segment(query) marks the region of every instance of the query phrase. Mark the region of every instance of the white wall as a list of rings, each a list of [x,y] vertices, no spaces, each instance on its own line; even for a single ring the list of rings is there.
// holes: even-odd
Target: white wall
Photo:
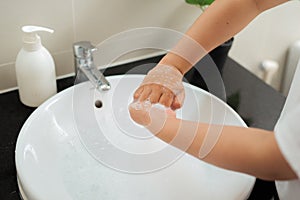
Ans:
[[[129,29],[149,26],[169,28],[182,32],[186,30],[201,12],[199,8],[186,4],[184,0],[90,0],[38,0],[28,0],[24,1],[12,0],[3,0],[0,4],[0,43],[2,49],[0,55],[0,93],[17,86],[15,74],[15,69],[14,64],[17,53],[22,47],[21,33],[20,26],[30,24],[46,26],[54,29],[55,33],[52,35],[45,33],[40,34],[44,45],[51,52],[55,59],[57,76],[68,74],[74,71],[73,62],[72,44],[77,41],[86,40],[90,41],[94,44],[97,44],[111,36],[118,33]]]
[[[282,73],[283,73],[287,50],[292,43],[300,39],[300,25],[299,21],[300,17],[300,1],[292,1],[267,11],[259,16],[253,21],[242,31],[235,37],[234,43],[229,55],[235,60],[252,72],[262,78],[262,74],[259,68],[259,63],[265,59],[270,59],[279,62],[280,68],[272,82],[272,86],[276,89],[280,88]]]

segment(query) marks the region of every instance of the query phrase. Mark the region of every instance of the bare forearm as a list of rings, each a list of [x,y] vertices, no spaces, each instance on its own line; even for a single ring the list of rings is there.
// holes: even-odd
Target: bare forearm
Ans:
[[[244,28],[248,24],[258,15],[265,10],[274,7],[287,1],[288,0],[215,0],[213,4],[209,6],[207,10],[198,17],[198,18],[186,33],[186,35],[196,41],[203,49],[203,51],[197,53],[198,58],[191,61],[193,62],[199,60],[208,52],[229,39]],[[175,53],[170,52],[162,59],[162,63],[174,66],[180,70],[184,74],[196,63],[192,63],[188,60],[179,56]],[[178,44],[178,48],[186,49],[186,47],[181,47],[190,42],[183,42],[184,44]],[[193,52],[189,52],[190,55]]]
[[[297,177],[285,160],[280,151],[275,140],[273,132],[258,129],[230,126],[224,126],[221,133],[219,140],[207,156],[203,158],[204,161],[217,166],[227,169],[246,173],[267,180],[276,180],[293,179]],[[166,121],[164,128],[156,135],[161,139],[194,156],[199,159],[199,152],[203,142],[203,140],[209,126],[208,124],[198,123],[171,118]],[[194,127],[191,129],[196,129],[196,133],[188,149],[186,144],[178,142],[173,143],[174,137],[185,138],[184,135],[193,134],[184,127]]]
[[[195,22],[187,32],[187,36],[188,35],[196,40],[205,49],[209,51],[226,41],[235,35],[251,22],[254,18],[267,9],[271,8],[280,4],[287,1],[285,0],[216,0]]]

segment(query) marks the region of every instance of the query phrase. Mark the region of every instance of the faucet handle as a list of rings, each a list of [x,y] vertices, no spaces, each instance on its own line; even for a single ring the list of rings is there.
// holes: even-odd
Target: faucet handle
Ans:
[[[79,41],[81,42],[77,42],[73,44],[73,48],[74,56],[78,58],[87,58],[92,57],[92,52],[96,51],[97,49],[94,45],[90,44],[92,43],[88,41]]]

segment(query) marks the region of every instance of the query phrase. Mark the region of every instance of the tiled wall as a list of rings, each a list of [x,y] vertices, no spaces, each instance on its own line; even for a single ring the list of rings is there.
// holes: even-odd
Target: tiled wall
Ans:
[[[53,56],[56,64],[56,72],[58,77],[74,72],[73,59],[72,44],[77,41],[86,40],[90,41],[94,44],[98,44],[111,36],[120,32],[134,28],[147,27],[152,26],[169,28],[184,32],[191,24],[201,12],[199,8],[186,4],[184,0],[90,0],[28,0],[24,1],[16,0],[4,0],[0,2],[0,43],[2,49],[0,55],[0,93],[17,86],[14,63],[18,52],[22,46],[22,39],[21,26],[31,24],[49,27],[55,30],[54,34],[41,33],[42,42]]]

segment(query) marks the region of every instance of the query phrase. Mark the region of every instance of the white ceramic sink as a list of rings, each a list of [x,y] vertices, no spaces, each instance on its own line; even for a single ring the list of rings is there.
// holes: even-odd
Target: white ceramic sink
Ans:
[[[18,137],[16,148],[16,165],[20,190],[25,200],[97,200],[178,200],[221,199],[225,200],[246,199],[253,187],[256,178],[251,176],[222,169],[205,163],[184,153],[152,136],[147,130],[131,121],[127,107],[132,100],[132,95],[134,91],[142,81],[144,75],[109,76],[107,78],[112,86],[111,90],[101,93],[94,89],[88,81],[62,91],[44,103],[32,113],[25,123]],[[226,124],[245,126],[244,122],[231,108],[215,97],[206,92],[191,85],[185,84],[186,98],[183,108],[177,112],[178,117],[185,119],[207,122],[216,122],[224,120]],[[95,107],[95,103],[98,99],[98,104],[100,108]]]

